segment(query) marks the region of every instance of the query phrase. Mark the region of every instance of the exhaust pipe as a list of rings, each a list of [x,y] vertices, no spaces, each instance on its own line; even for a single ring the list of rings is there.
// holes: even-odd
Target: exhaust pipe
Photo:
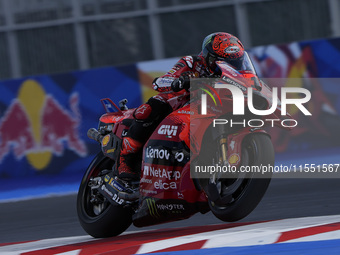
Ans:
[[[97,129],[93,128],[89,129],[87,132],[87,136],[91,139],[97,141],[99,143],[101,143],[103,138],[103,137]]]
[[[118,193],[118,197],[126,201],[134,201],[138,199],[139,199],[139,195],[140,195],[139,191],[137,191],[132,193],[120,192]]]

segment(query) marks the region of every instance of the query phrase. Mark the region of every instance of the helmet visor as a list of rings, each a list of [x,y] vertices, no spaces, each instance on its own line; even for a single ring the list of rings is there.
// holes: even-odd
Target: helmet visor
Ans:
[[[218,68],[216,64],[216,61],[223,61],[227,63],[232,66],[235,70],[240,71],[250,71],[255,74],[256,74],[255,69],[246,51],[244,54],[241,58],[235,59],[225,58],[213,56],[214,55],[210,54],[208,56],[207,62],[211,70],[215,72],[217,71],[216,69]]]
[[[231,65],[237,70],[242,70],[243,62],[243,56],[237,59],[233,59],[220,57],[215,56],[211,54],[209,54],[207,59],[207,63],[212,71],[215,71],[217,67],[216,62],[217,61],[223,61]]]

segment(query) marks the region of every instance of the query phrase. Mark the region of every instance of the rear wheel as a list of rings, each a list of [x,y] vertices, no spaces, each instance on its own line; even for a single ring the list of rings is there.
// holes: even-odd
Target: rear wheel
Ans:
[[[79,188],[77,199],[77,212],[80,223],[84,230],[90,235],[97,238],[109,237],[118,235],[125,231],[132,223],[132,216],[133,212],[131,208],[124,208],[118,205],[113,205],[104,197],[91,187],[91,183],[94,178],[101,177],[106,169],[112,169],[113,164],[114,162],[110,159],[104,156],[101,151],[93,160],[87,169],[85,175],[84,175]]]
[[[264,175],[261,173],[239,173],[231,178],[218,178],[214,180],[216,186],[221,197],[224,197],[223,202],[216,203],[209,200],[209,206],[214,215],[221,220],[230,222],[239,220],[245,217],[252,212],[259,203],[264,195],[269,185],[271,178],[271,172]],[[241,165],[246,166],[274,165],[274,149],[270,138],[265,134],[257,133],[246,136],[243,142],[242,147]],[[216,155],[220,158],[221,158],[221,155]]]

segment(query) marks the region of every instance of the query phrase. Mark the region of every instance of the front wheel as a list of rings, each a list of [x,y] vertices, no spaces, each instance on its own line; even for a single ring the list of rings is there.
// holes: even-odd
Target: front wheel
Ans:
[[[132,216],[133,212],[131,208],[124,208],[118,205],[117,206],[113,205],[104,197],[93,189],[91,187],[90,183],[93,178],[99,177],[103,174],[103,170],[112,169],[113,164],[114,162],[110,159],[104,156],[102,152],[99,152],[87,169],[80,185],[77,200],[77,212],[80,223],[84,230],[90,235],[96,238],[104,238],[118,235],[125,231],[132,223]]]
[[[240,174],[234,178],[222,179],[217,179],[216,181],[221,197],[228,193],[229,195],[231,190],[233,191],[227,203],[223,204],[217,204],[209,200],[209,205],[212,212],[216,217],[223,221],[231,222],[239,220],[245,217],[252,212],[259,203],[264,195],[269,185],[271,178],[271,172],[265,175],[250,173],[245,174]],[[269,165],[274,166],[274,149],[270,138],[268,135],[261,133],[255,133],[247,136],[244,140],[242,146],[242,151],[241,166],[260,166]]]

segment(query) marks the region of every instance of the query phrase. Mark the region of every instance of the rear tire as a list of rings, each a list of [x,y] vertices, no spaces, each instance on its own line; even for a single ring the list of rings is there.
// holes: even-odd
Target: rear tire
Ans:
[[[131,208],[124,208],[120,206],[113,206],[107,199],[103,198],[103,203],[98,204],[90,203],[91,189],[88,185],[90,178],[99,177],[101,171],[107,169],[112,169],[113,164],[114,162],[110,159],[104,156],[101,151],[93,160],[87,169],[84,175],[79,188],[77,199],[77,212],[80,223],[84,230],[90,235],[96,238],[102,238],[116,236],[123,232],[131,225],[133,212]]]
[[[232,200],[227,204],[218,206],[209,200],[209,205],[212,212],[219,220],[230,222],[237,221],[245,217],[253,211],[262,199],[270,183],[272,173],[268,173],[264,175],[260,173],[261,174],[250,174],[246,176],[246,178],[235,179],[233,184],[230,179],[227,181],[228,185],[223,184],[226,180],[221,180],[221,194],[223,187],[227,189],[234,185],[238,185],[236,190],[232,195]],[[270,138],[268,135],[261,133],[255,133],[247,136],[244,140],[242,146],[242,150],[241,165],[246,166],[251,166],[270,165],[274,166],[274,149]]]

